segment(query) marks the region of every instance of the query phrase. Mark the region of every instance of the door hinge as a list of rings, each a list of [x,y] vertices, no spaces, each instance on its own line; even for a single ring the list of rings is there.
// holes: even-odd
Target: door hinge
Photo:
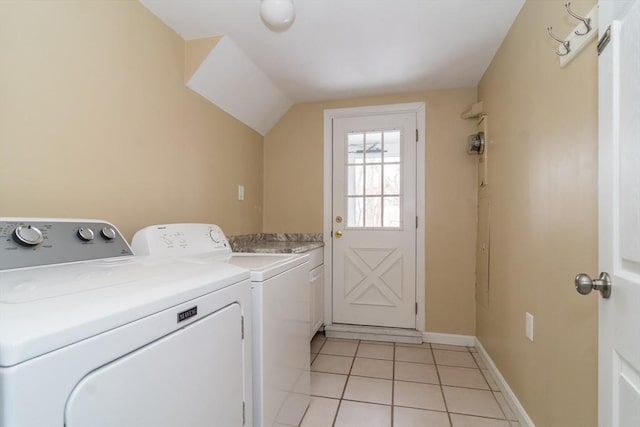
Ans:
[[[242,406],[242,416],[243,424],[244,426],[246,422],[245,407],[245,401],[243,401]]]
[[[418,216],[416,216],[416,221],[415,222],[416,226],[416,230],[418,228],[418,224],[419,224],[418,220]]]
[[[416,130],[416,142],[418,142],[419,138],[419,132],[417,128]]]
[[[418,312],[418,304],[416,301],[415,306],[415,313],[417,316]]]
[[[598,56],[601,54],[611,41],[611,26],[609,26],[603,35],[598,42],[597,47],[597,52]]]
[[[241,316],[241,338],[244,339],[244,316]]]

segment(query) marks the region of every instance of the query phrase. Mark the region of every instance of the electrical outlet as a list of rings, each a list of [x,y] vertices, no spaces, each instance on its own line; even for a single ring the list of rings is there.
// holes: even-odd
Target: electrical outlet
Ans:
[[[525,318],[525,334],[528,339],[533,342],[534,340],[533,336],[534,328],[534,316],[526,311]]]

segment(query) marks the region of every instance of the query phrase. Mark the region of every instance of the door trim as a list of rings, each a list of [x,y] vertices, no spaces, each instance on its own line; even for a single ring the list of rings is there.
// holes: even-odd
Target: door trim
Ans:
[[[418,219],[418,226],[416,236],[416,299],[418,306],[416,317],[416,330],[425,331],[425,319],[426,315],[425,304],[426,287],[425,262],[425,239],[426,223],[425,216],[426,160],[425,153],[426,107],[424,102],[357,107],[351,108],[330,109],[324,110],[323,191],[323,229],[325,278],[324,295],[324,325],[329,325],[333,324],[332,309],[332,282],[333,272],[332,255],[333,243],[331,234],[332,226],[332,205],[333,183],[332,177],[333,141],[333,119],[396,113],[415,113],[417,118],[418,141],[416,149],[417,159],[424,159],[416,163],[416,212]]]

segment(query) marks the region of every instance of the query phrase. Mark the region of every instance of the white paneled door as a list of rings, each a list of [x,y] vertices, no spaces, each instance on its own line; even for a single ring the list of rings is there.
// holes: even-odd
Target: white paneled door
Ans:
[[[599,426],[604,427],[640,427],[640,0],[600,1],[600,47],[604,45],[603,36],[609,27],[610,42],[601,52],[599,59],[599,222],[599,261],[601,271],[609,273],[612,285],[610,299],[599,299]]]
[[[336,118],[333,122],[333,308],[333,323],[406,328],[416,329],[416,127],[417,113],[396,113],[362,117]]]

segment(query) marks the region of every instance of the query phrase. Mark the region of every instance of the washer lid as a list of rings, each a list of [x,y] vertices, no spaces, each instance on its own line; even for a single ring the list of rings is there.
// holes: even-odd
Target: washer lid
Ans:
[[[233,265],[249,269],[251,273],[251,281],[263,281],[276,275],[280,274],[309,260],[309,254],[265,254],[242,253],[234,253],[223,260]]]
[[[98,334],[244,280],[249,278],[249,271],[227,263],[211,262],[198,265],[188,261],[143,257],[125,259],[89,261],[80,263],[0,271],[0,366],[10,366]]]
[[[186,258],[197,263],[223,262],[250,270],[252,282],[260,282],[282,273],[303,263],[309,260],[309,254],[281,254],[233,253],[222,256],[216,253],[202,253]]]

